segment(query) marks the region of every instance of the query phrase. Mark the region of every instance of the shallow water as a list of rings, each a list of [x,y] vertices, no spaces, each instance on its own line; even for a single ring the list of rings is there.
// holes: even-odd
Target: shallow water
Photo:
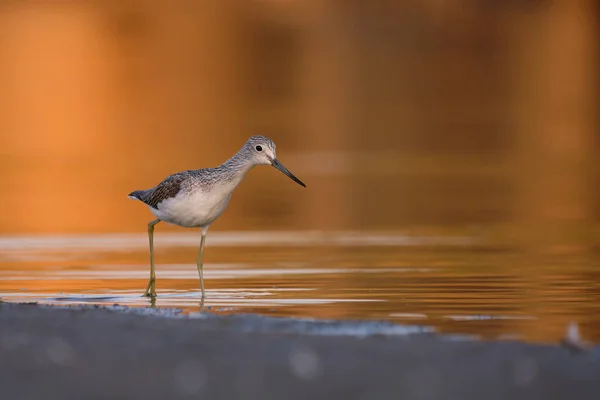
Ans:
[[[315,233],[271,232],[213,232],[209,237],[205,254],[205,281],[208,298],[201,304],[195,260],[199,237],[194,234],[162,233],[156,236],[157,285],[158,297],[154,304],[141,296],[147,282],[148,272],[147,238],[143,235],[12,236],[0,238],[0,298],[7,302],[34,302],[59,305],[92,304],[181,308],[184,312],[247,313],[285,317],[382,320],[425,327],[438,332],[470,335],[485,339],[515,339],[528,341],[553,342],[563,339],[569,322],[578,322],[583,339],[600,343],[600,274],[595,257],[588,254],[543,255],[486,247],[471,237],[417,237],[394,234],[341,233],[321,235]]]

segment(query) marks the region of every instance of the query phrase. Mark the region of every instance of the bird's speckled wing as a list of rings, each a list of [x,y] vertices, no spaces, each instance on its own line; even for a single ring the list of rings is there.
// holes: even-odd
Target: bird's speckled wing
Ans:
[[[145,190],[135,191],[128,196],[137,198],[152,208],[158,209],[158,205],[163,201],[169,198],[175,197],[181,190],[185,181],[190,178],[190,174],[187,172],[174,174],[164,179],[163,181],[153,188]]]

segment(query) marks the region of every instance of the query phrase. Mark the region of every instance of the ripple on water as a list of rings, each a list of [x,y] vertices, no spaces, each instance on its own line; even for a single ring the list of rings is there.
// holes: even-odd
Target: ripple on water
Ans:
[[[600,273],[594,260],[572,257],[519,256],[508,252],[480,251],[469,238],[422,238],[397,235],[360,234],[353,232],[326,234],[291,232],[287,233],[215,232],[211,237],[205,273],[208,298],[201,302],[194,262],[199,235],[165,233],[157,240],[157,288],[159,295],[154,301],[141,297],[148,278],[146,235],[95,235],[0,238],[0,298],[7,302],[33,302],[56,305],[122,305],[141,310],[157,308],[181,310],[184,314],[196,317],[200,310],[218,314],[256,314],[279,317],[384,321],[394,326],[421,329],[424,322],[432,329],[446,333],[457,333],[457,337],[516,338],[539,341],[559,341],[571,321],[578,321],[583,338],[600,343]],[[328,324],[324,331],[339,332]],[[294,365],[301,370],[302,358]]]

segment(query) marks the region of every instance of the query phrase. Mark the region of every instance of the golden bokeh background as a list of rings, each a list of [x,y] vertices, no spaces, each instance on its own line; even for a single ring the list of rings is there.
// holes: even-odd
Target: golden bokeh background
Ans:
[[[131,190],[151,187],[169,174],[181,170],[218,165],[233,154],[251,134],[261,133],[276,140],[280,160],[309,185],[305,191],[273,169],[257,168],[243,181],[226,212],[212,229],[375,230],[419,229],[425,232],[489,229],[497,240],[558,244],[569,249],[594,246],[598,219],[599,87],[599,2],[594,0],[450,1],[437,0],[371,1],[306,0],[199,1],[123,0],[51,0],[21,1],[1,0],[0,5],[0,233],[144,232],[151,215],[145,207],[125,197]]]

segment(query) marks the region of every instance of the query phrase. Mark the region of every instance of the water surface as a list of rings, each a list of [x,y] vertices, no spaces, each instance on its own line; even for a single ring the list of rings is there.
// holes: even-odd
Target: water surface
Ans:
[[[570,321],[577,322],[585,339],[600,343],[600,273],[595,258],[588,254],[536,254],[483,246],[477,239],[468,237],[417,237],[398,234],[340,233],[325,234],[294,232],[212,232],[207,242],[205,273],[207,299],[201,304],[195,260],[199,238],[196,233],[163,233],[156,235],[157,285],[158,297],[154,303],[141,296],[146,285],[149,271],[146,235],[140,234],[121,234],[54,236],[15,236],[0,238],[0,297],[6,302],[34,302],[57,305],[94,304],[181,308],[184,312],[253,313],[272,316],[326,319],[379,320],[427,327],[439,332],[465,334],[484,339],[515,339],[528,341],[553,342],[562,338]]]

